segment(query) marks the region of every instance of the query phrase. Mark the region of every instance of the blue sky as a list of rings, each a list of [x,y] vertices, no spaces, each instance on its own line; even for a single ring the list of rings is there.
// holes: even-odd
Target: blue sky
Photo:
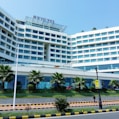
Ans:
[[[25,16],[31,16],[36,15],[42,17],[48,18],[53,20],[57,23],[60,24],[68,26],[65,32],[69,34],[73,34],[82,31],[82,30],[87,31],[91,30],[94,26],[95,27],[98,29],[104,28],[108,26],[109,27],[115,26],[119,26],[119,0],[0,0],[0,6],[7,12],[15,18],[24,20]]]

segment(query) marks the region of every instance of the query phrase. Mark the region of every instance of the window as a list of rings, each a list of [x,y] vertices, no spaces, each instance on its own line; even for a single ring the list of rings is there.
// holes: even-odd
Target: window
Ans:
[[[97,55],[95,54],[90,54],[91,57],[95,57]]]
[[[97,56],[103,56],[103,54],[102,53],[98,53]]]
[[[3,20],[0,19],[0,24],[3,24]]]
[[[111,52],[112,55],[116,55],[118,53],[114,52]]]
[[[23,32],[24,32],[24,29],[20,28],[19,27],[18,31]]]
[[[31,32],[31,29],[26,29],[26,32]]]
[[[115,45],[115,42],[110,42],[110,45]]]
[[[104,53],[104,57],[105,56],[109,55],[109,53]]]
[[[107,33],[109,34],[114,34],[114,31],[110,31],[110,32]]]
[[[108,43],[103,43],[103,46],[108,46]]]
[[[29,54],[31,52],[28,50],[24,50],[24,54],[25,53]]]
[[[37,30],[33,30],[33,33],[38,33],[38,31]]]
[[[109,50],[109,48],[103,48],[104,52],[105,51]]]
[[[39,34],[43,34],[42,35],[45,33],[40,31],[39,30]]]
[[[59,35],[57,35],[57,38],[61,38],[61,36]]]
[[[77,39],[81,39],[81,36],[77,36]]]
[[[111,65],[110,64],[108,65],[99,65],[99,68],[100,70],[111,69]]]
[[[95,49],[90,49],[90,52],[95,52]]]
[[[28,37],[31,37],[31,34],[27,34],[24,36]]]
[[[111,59],[109,58],[104,58],[104,61],[109,61]]]
[[[89,42],[94,42],[94,39],[89,39]]]
[[[100,36],[100,34],[98,33],[96,34],[94,35],[96,36]]]
[[[83,40],[83,43],[87,43],[89,41],[87,40]]]
[[[33,51],[32,50],[31,54],[37,54],[37,52]]]
[[[93,34],[90,34],[89,37],[93,37]]]
[[[106,35],[108,33],[106,32],[102,32],[101,35]]]
[[[117,48],[115,47],[110,47],[110,50],[115,50]]]
[[[100,38],[96,38],[96,41],[100,41],[102,39]]]
[[[102,46],[102,44],[96,44],[97,47]]]
[[[55,39],[52,39],[50,40],[55,42]]]
[[[0,11],[0,17],[3,18],[4,18],[4,13],[3,15]]]
[[[39,35],[39,39],[43,40],[45,38],[40,36]]]
[[[97,51],[102,51],[102,48],[98,48]]]
[[[18,33],[18,36],[23,37],[24,37],[24,34]]]
[[[37,49],[37,47],[36,46],[32,46],[32,49]]]
[[[28,56],[24,56],[24,59],[29,59],[31,57]]]
[[[84,35],[83,38],[87,38],[87,35]]]
[[[37,35],[33,35],[32,38],[38,38],[38,36]]]
[[[117,60],[117,57],[112,57],[112,60]]]
[[[114,36],[110,36],[109,39],[114,39]]]
[[[63,39],[66,39],[66,36],[62,36]]]
[[[24,48],[30,48],[30,46],[29,45],[25,45]]]
[[[107,37],[102,37],[102,40],[107,40]]]
[[[32,44],[37,44],[37,42],[36,41],[32,41]]]
[[[115,33],[119,33],[119,30],[116,30]]]
[[[51,34],[52,37],[55,37],[55,34]]]
[[[101,58],[99,58],[98,61],[103,61],[103,59]]]
[[[50,33],[45,33],[45,35],[50,36]]]
[[[91,62],[96,62],[96,59],[91,59]]]
[[[116,35],[116,38],[119,38],[119,35]]]
[[[36,57],[31,57],[32,60],[36,60]]]

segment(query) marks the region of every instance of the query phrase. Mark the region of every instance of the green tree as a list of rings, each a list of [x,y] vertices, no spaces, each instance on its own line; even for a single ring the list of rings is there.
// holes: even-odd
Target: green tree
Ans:
[[[114,89],[119,87],[119,81],[115,80],[110,80],[109,85],[110,86]]]
[[[14,79],[14,75],[13,71],[10,66],[6,65],[0,65],[0,79],[2,88],[4,91],[4,83],[5,81],[9,82]]]
[[[75,77],[74,80],[74,81],[76,88],[79,88],[77,89],[81,90],[85,88],[86,88],[85,81],[84,79],[79,77]]]
[[[55,101],[55,105],[57,110],[61,112],[65,112],[67,107],[69,106],[69,103],[68,103],[66,98],[56,98]]]
[[[33,84],[34,88],[35,90],[37,85],[37,84],[44,79],[43,78],[41,75],[40,71],[32,70],[29,74],[28,78],[29,82],[29,83]]]
[[[60,90],[61,88],[62,90],[62,86],[63,87],[65,83],[64,78],[62,73],[59,73],[57,72],[53,74],[51,81],[52,84],[55,85],[56,89]]]

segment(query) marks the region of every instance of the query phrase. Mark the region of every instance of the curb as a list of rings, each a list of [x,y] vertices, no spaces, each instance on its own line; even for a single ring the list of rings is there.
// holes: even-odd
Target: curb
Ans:
[[[40,105],[38,106],[43,105],[56,104],[53,102],[46,102],[44,103],[24,103],[14,105],[16,106],[24,106],[33,105],[31,106],[35,105],[33,106],[38,105]],[[69,102],[70,104],[83,103],[93,103],[94,101],[73,101]],[[0,107],[5,107],[14,106],[12,104],[0,104]],[[119,100],[105,100],[103,101],[101,102],[108,102],[119,101]],[[95,102],[99,102],[97,101],[95,101]]]
[[[28,116],[30,115],[16,116],[4,117],[0,117],[0,119],[23,119],[36,118],[50,117],[66,116],[74,115],[87,114],[91,114],[92,112],[92,114],[96,113],[107,112],[112,112],[119,111],[119,109],[106,109],[102,110],[95,110],[89,111],[75,112],[70,112],[62,113],[48,114],[36,115]]]

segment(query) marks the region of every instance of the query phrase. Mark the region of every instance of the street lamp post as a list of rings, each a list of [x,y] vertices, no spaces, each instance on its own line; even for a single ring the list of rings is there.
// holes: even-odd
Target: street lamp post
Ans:
[[[102,103],[101,98],[100,89],[98,89],[99,101],[99,109],[102,109]],[[99,82],[98,76],[98,72],[97,67],[95,68],[96,72],[97,79]]]
[[[17,45],[17,49],[16,62],[16,68],[15,77],[14,86],[14,90],[13,103],[13,111],[15,108],[16,98],[16,94],[17,82],[17,78],[18,66],[18,60],[19,48],[19,44]]]

